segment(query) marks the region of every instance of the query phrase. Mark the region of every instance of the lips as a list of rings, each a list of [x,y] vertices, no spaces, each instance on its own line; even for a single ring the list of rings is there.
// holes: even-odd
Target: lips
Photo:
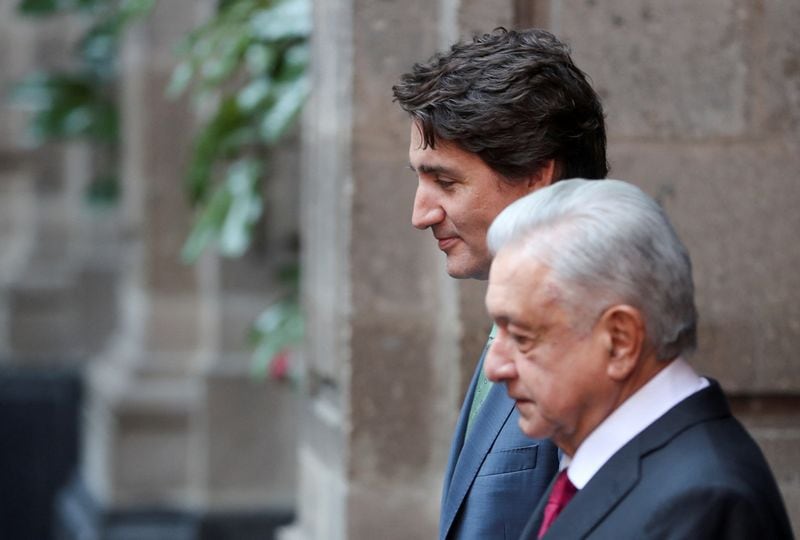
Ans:
[[[447,237],[437,237],[439,250],[446,251],[452,247],[460,239],[456,236],[451,236]]]
[[[535,402],[531,399],[522,397],[515,394],[510,393],[512,392],[507,392],[508,396],[513,400],[514,400],[516,405],[518,406],[523,405],[527,403],[533,403]]]

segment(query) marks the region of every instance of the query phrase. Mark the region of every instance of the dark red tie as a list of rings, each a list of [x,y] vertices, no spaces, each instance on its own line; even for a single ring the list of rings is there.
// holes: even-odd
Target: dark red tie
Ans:
[[[544,514],[542,524],[539,530],[537,538],[541,539],[563,509],[573,497],[577,491],[577,489],[568,478],[564,468],[558,475],[544,509]]]

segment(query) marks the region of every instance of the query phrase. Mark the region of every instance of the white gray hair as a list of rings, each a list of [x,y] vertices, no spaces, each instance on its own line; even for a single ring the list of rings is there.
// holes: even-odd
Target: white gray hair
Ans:
[[[643,314],[647,336],[655,348],[659,359],[668,360],[693,351],[696,346],[697,313],[694,302],[694,289],[689,255],[659,204],[635,185],[617,180],[594,180],[575,179],[561,181],[519,199],[502,211],[490,227],[487,238],[490,251],[494,254],[512,244],[539,260],[550,269],[558,283],[564,285],[567,304],[574,309],[586,308],[604,310],[614,304],[623,303],[633,306]]]

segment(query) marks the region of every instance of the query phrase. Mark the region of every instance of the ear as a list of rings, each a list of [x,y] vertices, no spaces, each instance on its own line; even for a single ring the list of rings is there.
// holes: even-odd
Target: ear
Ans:
[[[528,186],[529,192],[551,185],[557,177],[558,167],[555,159],[550,159],[533,174],[528,177]]]
[[[629,378],[639,363],[646,336],[643,316],[639,310],[629,305],[616,305],[608,309],[602,316],[600,322],[604,331],[608,350],[607,374],[613,380],[621,382]]]

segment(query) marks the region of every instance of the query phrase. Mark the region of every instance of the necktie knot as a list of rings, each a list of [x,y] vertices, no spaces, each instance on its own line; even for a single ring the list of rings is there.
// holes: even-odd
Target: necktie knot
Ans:
[[[546,504],[544,510],[543,520],[537,538],[541,539],[545,534],[560,513],[573,497],[576,493],[577,489],[568,478],[566,468],[559,473],[557,477]]]

